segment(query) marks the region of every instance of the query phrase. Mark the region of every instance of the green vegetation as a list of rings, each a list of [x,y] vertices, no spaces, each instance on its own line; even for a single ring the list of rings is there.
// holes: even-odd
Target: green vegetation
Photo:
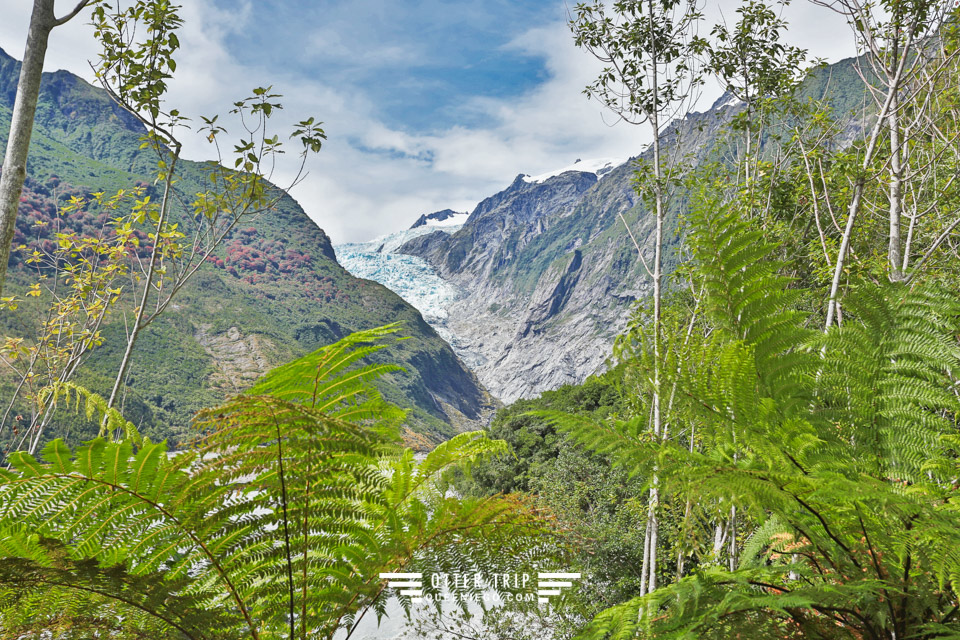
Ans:
[[[575,569],[591,577],[590,582],[578,586],[575,598],[567,602],[557,633],[569,632],[608,606],[621,602],[635,593],[639,582],[638,568],[642,562],[645,507],[635,498],[643,490],[643,480],[612,464],[610,455],[585,453],[541,414],[545,412],[559,412],[601,422],[623,417],[629,410],[623,387],[627,367],[620,365],[599,376],[591,377],[581,385],[568,385],[530,400],[520,400],[498,412],[488,431],[490,437],[501,439],[510,445],[512,455],[500,456],[473,466],[469,476],[461,476],[455,481],[460,491],[471,496],[519,493],[535,496],[538,504],[553,515],[575,557]]]
[[[244,395],[200,415],[200,439],[191,448],[171,457],[166,446],[138,436],[131,424],[118,440],[98,438],[72,450],[60,439],[47,443],[39,459],[22,452],[11,455],[12,469],[0,471],[0,628],[8,638],[55,628],[74,638],[105,632],[117,638],[327,638],[351,630],[369,609],[381,616],[385,607],[383,572],[517,569],[515,559],[524,556],[531,571],[549,556],[543,523],[520,502],[506,498],[459,499],[446,495],[443,473],[504,451],[506,445],[479,432],[461,434],[435,448],[420,464],[414,464],[412,451],[395,446],[403,413],[383,402],[368,382],[385,371],[383,365],[360,365],[363,358],[382,348],[393,330],[386,328],[353,335],[312,355],[311,366],[274,371],[262,385],[274,395]],[[91,406],[105,409],[115,424],[123,420],[99,398]],[[436,597],[439,589],[427,580],[423,591]],[[405,608],[410,608],[410,596],[400,595]]]
[[[638,421],[622,420],[603,423],[557,413],[538,414],[596,451],[610,456],[629,473],[656,473],[669,505],[689,504],[687,516],[664,535],[677,543],[688,570],[671,567],[675,579],[658,590],[609,610],[594,620],[584,637],[633,637],[638,633],[655,637],[728,637],[762,632],[765,637],[876,637],[893,631],[900,637],[955,629],[956,598],[941,587],[953,580],[960,522],[950,500],[954,488],[957,397],[949,391],[960,360],[956,339],[960,309],[953,294],[932,286],[910,291],[896,285],[861,285],[845,300],[849,315],[843,327],[821,334],[806,328],[806,315],[795,310],[805,291],[788,287],[773,250],[751,226],[722,209],[694,220],[698,269],[705,283],[704,320],[714,327],[709,343],[695,361],[684,359],[668,381],[676,388],[673,422],[697,426],[696,440],[653,443],[637,438]],[[719,567],[706,524],[732,507],[740,512],[728,569]],[[669,615],[654,614],[665,605]]]
[[[419,447],[434,444],[477,423],[493,402],[416,310],[376,282],[356,280],[338,265],[328,237],[307,216],[293,199],[285,195],[269,210],[235,230],[178,293],[169,309],[144,331],[132,353],[128,381],[118,400],[144,433],[176,442],[191,435],[190,421],[197,410],[223,400],[252,383],[245,373],[259,374],[354,332],[397,321],[411,340],[393,345],[389,354],[374,356],[403,366],[377,383],[390,400],[410,408],[408,426],[425,437],[416,436]],[[22,298],[37,276],[24,262],[32,250],[50,250],[56,232],[96,236],[109,218],[95,204],[62,216],[58,212],[71,197],[138,187],[156,203],[162,195],[152,176],[156,169],[149,150],[140,149],[144,127],[114,103],[106,93],[67,72],[44,75],[14,246],[10,275],[8,293]],[[123,317],[131,314],[134,287],[128,283],[117,313],[103,321],[103,344],[90,352],[78,373],[77,381],[108,397],[122,358],[126,333]],[[200,344],[200,336],[224,340],[233,327],[243,339],[256,338],[253,367],[236,363],[214,346]],[[0,137],[6,133],[19,64],[0,51],[0,118]],[[181,160],[177,187],[184,201],[208,187],[209,165]],[[0,315],[4,335],[28,339],[36,330],[33,312]],[[65,414],[56,420],[73,434],[89,431],[90,427]],[[4,398],[12,397],[16,382],[5,371],[0,378]],[[31,404],[18,400],[10,416],[31,416]],[[9,418],[0,432],[0,441],[10,446]],[[144,246],[149,228],[136,230]],[[187,214],[178,208],[174,218]],[[46,294],[37,302],[50,303]]]
[[[524,452],[523,461],[504,458],[482,465],[462,487],[473,494],[513,490],[528,494],[566,527],[578,568],[592,577],[568,604],[569,624],[558,635],[593,639],[680,638],[856,639],[951,638],[960,634],[957,546],[960,523],[956,510],[960,306],[956,170],[960,166],[956,93],[957,13],[944,14],[932,3],[882,3],[885,14],[845,1],[837,4],[857,26],[865,57],[817,70],[799,84],[745,93],[730,126],[674,187],[684,250],[656,323],[655,303],[641,302],[615,349],[616,380],[604,405],[565,403],[601,381],[503,409],[490,429]],[[754,49],[765,32],[738,24],[724,42],[775,67],[775,41]],[[619,2],[614,24],[647,28],[646,3]],[[641,238],[651,230],[650,216],[631,215],[623,220]],[[743,4],[744,25],[766,10],[759,3]],[[761,88],[764,78],[727,78],[733,86]],[[865,101],[864,79],[872,93],[879,103]],[[883,75],[894,60],[904,72]],[[884,107],[896,100],[903,105],[894,113]],[[612,47],[614,56],[640,55]]]
[[[336,265],[323,232],[302,233],[290,199],[280,199],[258,227],[232,226],[161,320],[145,328],[125,382],[125,357],[135,341],[111,313],[144,315],[114,289],[125,255],[176,262],[183,232],[173,226],[207,210],[202,190],[197,209],[151,206],[147,184],[112,198],[84,193],[82,172],[110,158],[114,169],[136,175],[137,153],[124,165],[75,125],[40,130],[67,150],[86,140],[81,163],[51,160],[64,176],[33,178],[27,185],[13,295],[5,298],[3,356],[31,372],[0,383],[5,394],[25,386],[33,411],[25,434],[16,402],[5,408],[13,450],[0,474],[0,632],[10,637],[295,638],[350,636],[367,611],[379,617],[387,607],[381,571],[426,573],[580,571],[585,579],[548,607],[485,609],[478,629],[468,607],[431,613],[442,632],[465,638],[940,640],[960,637],[960,479],[960,91],[960,13],[926,0],[832,3],[855,27],[862,59],[799,77],[800,51],[780,44],[780,13],[756,0],[741,5],[737,24],[695,38],[696,6],[672,0],[577,4],[571,26],[577,43],[612,65],[587,91],[623,117],[651,122],[656,139],[650,169],[635,176],[638,204],[550,230],[526,247],[540,259],[505,265],[521,288],[532,286],[532,274],[567,266],[571,243],[609,242],[617,221],[633,234],[655,237],[651,263],[618,253],[619,277],[653,279],[654,294],[635,308],[606,373],[500,410],[489,429],[457,434],[416,462],[412,449],[399,446],[409,411],[437,439],[453,432],[442,404],[478,391],[419,315],[372,284],[348,278]],[[693,153],[661,117],[704,78],[712,72],[742,101],[726,129]],[[234,379],[223,374],[222,335],[260,336],[259,358],[286,362],[219,407]],[[194,191],[206,176],[240,183],[255,203],[274,189],[258,188],[247,146],[241,145],[242,178],[225,169],[182,163],[183,188]],[[53,87],[44,99],[59,106],[102,102],[99,93]],[[345,328],[387,315],[421,339],[396,339],[398,323],[351,334]],[[121,139],[143,132],[115,113],[105,119]],[[149,73],[136,54],[126,60],[148,85],[167,76]],[[120,404],[104,397],[118,370],[126,391]],[[262,88],[250,108],[269,112],[274,96]],[[176,454],[156,442],[172,433],[183,440]],[[181,417],[200,411],[190,443]],[[470,594],[512,586],[471,582]],[[67,286],[51,299],[42,288],[47,280]],[[43,439],[35,424],[56,426],[58,438]],[[156,225],[154,235],[133,228],[147,219]],[[443,586],[424,580],[424,591],[437,597]],[[54,374],[35,376],[34,356]],[[19,339],[40,327],[36,345]],[[465,256],[455,241],[449,261]],[[162,164],[159,183],[173,184]],[[73,422],[46,421],[70,412]]]
[[[581,385],[567,385],[556,390],[546,392],[536,399],[520,400],[497,412],[488,430],[492,438],[504,440],[509,444],[514,455],[479,465],[474,469],[470,480],[460,486],[469,493],[477,492],[510,493],[531,490],[531,483],[543,475],[545,467],[551,465],[569,445],[565,437],[554,430],[552,426],[532,414],[535,410],[552,410],[589,415],[601,420],[621,413],[625,408],[621,395],[624,367],[619,366],[604,374],[590,378]]]

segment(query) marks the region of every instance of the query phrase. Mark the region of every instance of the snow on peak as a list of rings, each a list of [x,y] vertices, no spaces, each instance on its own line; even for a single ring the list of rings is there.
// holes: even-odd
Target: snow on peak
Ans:
[[[418,218],[410,228],[413,229],[425,226],[449,226],[464,222],[468,214],[454,211],[450,209],[444,209],[444,210],[422,215]],[[457,221],[450,221],[451,217]]]
[[[424,226],[437,228],[439,227],[443,228],[455,226],[462,226],[467,220],[470,214],[466,213],[457,213],[442,220],[427,220]]]
[[[577,171],[596,174],[600,178],[608,173],[614,168],[624,163],[627,160],[616,158],[600,158],[586,161],[578,160],[573,164],[554,171],[534,176],[524,175],[523,180],[528,183],[543,183],[548,179],[570,171]]]
[[[719,99],[713,107],[714,110],[719,110],[724,108],[737,106],[744,103],[735,96],[729,93],[729,97],[721,103]]]

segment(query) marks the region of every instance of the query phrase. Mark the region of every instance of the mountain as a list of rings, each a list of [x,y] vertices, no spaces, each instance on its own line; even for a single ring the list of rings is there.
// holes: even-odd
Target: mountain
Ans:
[[[462,225],[469,214],[457,212],[449,209],[444,210],[428,214],[421,215],[417,220],[410,228],[414,229],[425,226],[429,226]]]
[[[568,171],[535,182],[520,174],[505,190],[481,202],[456,234],[432,233],[408,241],[398,251],[424,259],[437,270],[439,276],[465,293],[448,304],[446,327],[456,338],[454,344],[494,395],[507,402],[581,380],[602,366],[614,337],[623,330],[630,307],[648,291],[630,248],[604,218],[614,219],[618,211],[631,212],[629,218],[636,222],[636,197],[629,184],[630,166],[624,165],[601,178],[592,172]]]
[[[604,159],[580,162],[539,176],[518,175],[504,190],[480,202],[460,229],[452,234],[438,231],[412,238],[396,251],[425,260],[440,278],[460,292],[445,307],[444,327],[458,353],[476,372],[483,384],[502,401],[509,402],[569,383],[578,383],[604,367],[615,337],[623,331],[635,302],[651,293],[652,284],[623,225],[628,223],[648,262],[652,259],[655,221],[632,187],[637,163]],[[726,94],[704,113],[691,113],[671,126],[663,137],[665,153],[700,162],[721,146],[725,126],[744,106]],[[861,134],[862,123],[848,115],[863,99],[865,90],[850,60],[818,69],[800,86],[799,98],[827,99],[836,115],[847,118],[849,140]],[[678,217],[685,200],[681,192],[668,213],[665,228],[664,268],[669,274],[678,262]],[[647,148],[635,160],[650,161],[652,152]]]
[[[304,355],[351,332],[399,321],[410,339],[397,343],[380,357],[401,364],[407,371],[389,376],[381,388],[388,399],[411,409],[409,441],[426,447],[457,432],[484,423],[497,404],[446,343],[412,306],[381,284],[352,276],[339,264],[329,238],[288,195],[274,210],[239,228],[181,292],[165,315],[148,329],[136,347],[124,411],[151,436],[184,438],[192,413],[244,389],[270,368]],[[72,195],[144,185],[152,194],[151,158],[139,150],[142,128],[130,115],[117,108],[102,90],[63,70],[44,75],[28,166],[28,178],[18,218],[16,244],[50,242],[50,224],[57,216],[57,203]],[[119,361],[124,329],[118,313],[105,331],[106,343],[94,352],[77,380],[97,391],[107,391]],[[0,138],[6,140],[20,63],[0,50]],[[0,313],[0,335],[24,335],[33,329],[20,313]],[[10,291],[21,291],[31,280],[19,253],[11,258]],[[202,180],[201,163],[182,162],[181,188],[188,192]],[[60,218],[60,223],[79,230],[96,230],[99,220],[89,213]],[[0,397],[11,397],[10,378],[0,377]]]
[[[608,173],[625,162],[625,159],[602,158],[584,161],[578,159],[571,165],[550,172],[535,176],[523,175],[524,182],[533,183],[542,183],[551,178],[569,172],[576,172],[589,173],[601,177]]]

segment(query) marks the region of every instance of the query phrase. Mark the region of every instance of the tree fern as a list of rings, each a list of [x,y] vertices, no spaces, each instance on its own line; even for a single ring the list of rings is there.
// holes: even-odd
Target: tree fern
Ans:
[[[379,395],[368,383],[385,374],[402,370],[396,365],[385,363],[362,363],[365,359],[388,346],[384,342],[398,330],[399,325],[393,324],[352,334],[334,344],[321,348],[309,355],[272,370],[247,391],[247,395],[267,395],[309,405],[329,413],[334,413],[351,421],[374,416],[383,423],[402,417],[396,407],[381,401]]]
[[[366,383],[386,368],[363,366],[359,361],[394,331],[389,328],[353,336],[269,377],[258,390],[275,389],[278,396],[245,394],[198,416],[202,435],[190,450],[170,455],[164,444],[98,439],[71,450],[60,440],[48,443],[39,459],[22,453],[11,456],[12,468],[0,475],[0,550],[9,579],[58,590],[93,591],[113,607],[132,608],[159,621],[159,627],[190,638],[330,637],[370,608],[383,613],[383,584],[378,574],[409,566],[447,568],[504,560],[495,550],[534,548],[542,527],[525,504],[501,498],[461,502],[446,496],[437,483],[445,470],[503,451],[503,445],[479,433],[463,434],[438,448],[419,467],[395,446],[398,411],[387,409]],[[0,607],[0,626],[23,621]],[[66,569],[54,564],[49,549],[55,549]],[[37,619],[41,629],[51,618]]]
[[[4,637],[44,637],[44,632],[55,638],[90,637],[90,630],[121,638],[152,638],[167,637],[210,638],[233,637],[229,632],[219,634],[217,628],[229,629],[229,616],[221,610],[205,611],[202,601],[181,592],[188,582],[168,578],[159,574],[133,575],[119,566],[105,567],[96,561],[71,559],[71,553],[57,540],[32,537],[26,544],[33,547],[29,552],[31,559],[7,556],[0,568],[0,607]],[[5,537],[7,541],[16,536],[7,531]],[[5,543],[4,554],[10,552]]]
[[[879,287],[863,284],[846,300],[845,307],[848,321],[814,343],[826,354],[817,387],[823,403],[823,417],[836,423],[851,446],[850,453],[865,472],[913,482],[923,478],[925,461],[938,449],[941,436],[952,431],[959,405],[953,382],[960,371],[960,351],[955,332],[960,312],[960,304],[950,293],[934,288]]]
[[[141,444],[141,437],[135,425],[129,421],[116,409],[108,406],[108,401],[100,395],[71,382],[61,382],[57,381],[49,386],[42,388],[38,394],[39,411],[43,412],[49,405],[57,406],[62,404],[77,413],[82,413],[87,420],[99,422],[100,426],[98,437],[110,438],[114,433],[119,437],[132,440],[137,445]]]
[[[664,491],[690,497],[698,503],[735,505],[753,524],[739,567],[729,571],[703,564],[693,574],[644,597],[617,606],[601,614],[583,634],[589,638],[725,638],[745,636],[779,638],[878,638],[943,637],[960,632],[960,603],[955,585],[960,577],[960,517],[951,499],[958,467],[956,374],[960,367],[958,308],[955,298],[935,287],[858,284],[846,298],[844,322],[824,335],[805,329],[806,317],[796,309],[801,292],[791,291],[763,237],[715,200],[709,207],[696,207],[688,220],[695,261],[692,273],[705,287],[703,304],[713,329],[699,364],[664,368],[677,390],[675,419],[701,424],[701,447],[689,447],[674,440],[653,445],[632,433],[630,423],[600,424],[555,414],[548,417],[590,448],[609,453],[635,470],[656,469]]]

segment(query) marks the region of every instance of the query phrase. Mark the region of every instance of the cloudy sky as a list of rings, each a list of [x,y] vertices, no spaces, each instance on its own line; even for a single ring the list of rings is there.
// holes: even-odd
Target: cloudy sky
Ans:
[[[627,157],[637,154],[649,138],[645,128],[616,124],[580,92],[598,71],[598,65],[574,46],[565,23],[569,2],[546,0],[182,0],[185,23],[170,104],[193,117],[225,112],[255,86],[271,85],[284,96],[285,109],[278,126],[312,115],[323,121],[330,142],[310,163],[308,176],[292,193],[336,242],[362,240],[409,226],[418,215],[445,208],[468,211],[481,199],[505,187],[519,172],[534,175],[571,164],[576,158]],[[826,9],[796,0],[786,14],[791,23],[790,41],[831,62],[854,53],[849,29]],[[89,79],[87,61],[97,55],[90,28],[80,18],[52,34],[46,69],[67,69]],[[32,1],[4,0],[0,47],[20,59]],[[737,0],[708,0],[709,16],[733,18]],[[185,136],[188,157],[205,160],[211,153],[200,136]],[[276,181],[281,184],[292,175],[292,165],[281,165]],[[708,89],[699,105],[702,111],[717,97],[717,90]],[[74,2],[57,0],[62,12]]]

